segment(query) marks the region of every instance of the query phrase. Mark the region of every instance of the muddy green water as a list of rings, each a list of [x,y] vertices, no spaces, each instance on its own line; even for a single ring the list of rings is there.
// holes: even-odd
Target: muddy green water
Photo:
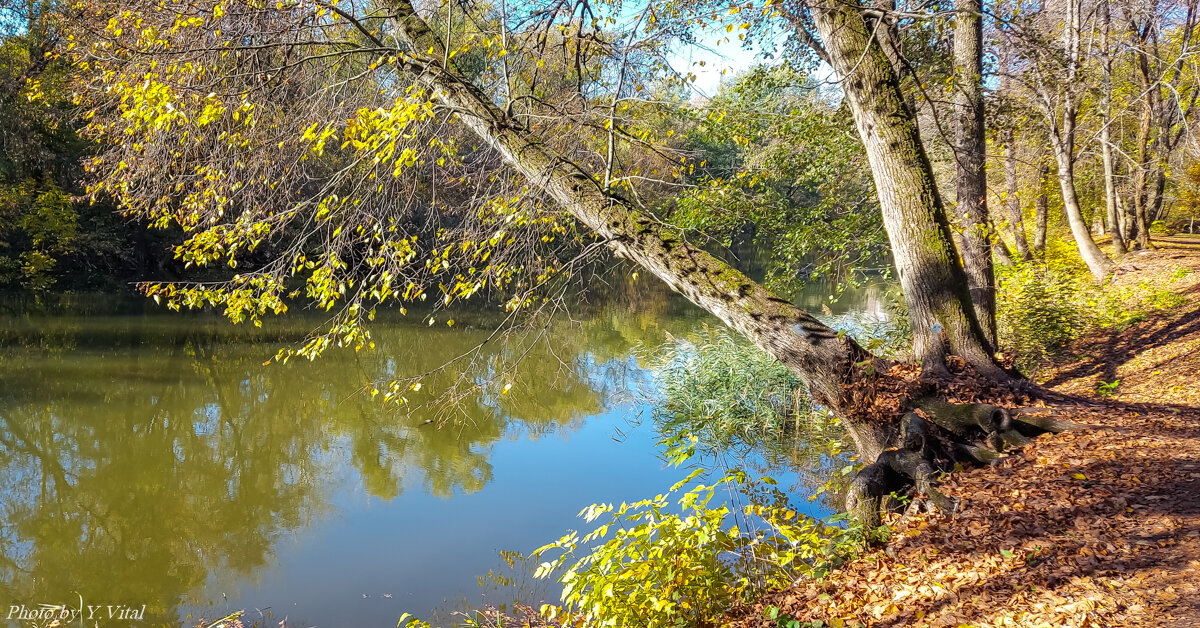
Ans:
[[[504,570],[499,550],[528,551],[577,526],[576,513],[590,502],[636,500],[663,491],[684,472],[663,466],[646,395],[654,376],[644,368],[644,350],[712,321],[678,299],[651,288],[600,304],[584,304],[533,340],[488,344],[475,360],[430,376],[411,398],[418,405],[456,381],[479,387],[448,409],[385,407],[360,392],[374,378],[428,372],[486,339],[493,315],[461,316],[453,329],[385,316],[375,327],[376,351],[331,351],[319,361],[263,365],[282,346],[298,342],[321,318],[294,314],[259,329],[231,325],[215,315],[166,313],[148,301],[75,298],[48,305],[10,300],[0,307],[0,615],[8,625],[32,625],[16,618],[47,603],[94,611],[88,626],[191,625],[240,609],[269,626],[393,626],[404,611],[448,625],[454,610],[486,602],[505,603],[516,593],[529,602],[557,593],[518,574],[512,587],[498,588],[483,575]],[[802,499],[812,483],[812,469],[789,469],[777,456],[755,463],[770,468]],[[844,296],[832,311],[882,314],[876,289]],[[820,312],[821,294],[815,291],[800,300]],[[813,514],[825,514],[823,506],[799,499]]]

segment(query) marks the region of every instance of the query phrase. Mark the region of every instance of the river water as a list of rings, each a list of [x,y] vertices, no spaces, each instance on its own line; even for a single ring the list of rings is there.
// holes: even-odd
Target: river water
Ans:
[[[428,372],[486,340],[494,315],[461,316],[453,328],[386,316],[375,324],[375,351],[331,350],[318,361],[263,365],[280,347],[298,344],[323,319],[302,313],[267,322],[263,329],[232,325],[214,314],[166,312],[149,301],[68,298],[49,305],[14,301],[0,306],[0,615],[12,626],[20,612],[46,603],[97,609],[90,626],[193,625],[238,610],[268,626],[393,626],[405,611],[448,626],[456,609],[509,601],[515,592],[529,603],[557,593],[505,565],[500,550],[529,551],[578,526],[577,511],[592,502],[637,500],[662,492],[685,472],[664,466],[651,412],[653,376],[643,363],[648,350],[703,325],[718,324],[674,296],[644,285],[602,302],[584,304],[526,339],[487,344],[473,362],[427,376],[407,407],[382,406],[361,391],[373,379]],[[829,514],[827,505],[802,499],[812,490],[814,469],[791,468],[777,457],[759,456],[747,463],[768,468],[813,516]],[[829,311],[881,317],[878,288],[845,294]],[[819,313],[827,300],[815,288],[798,301]],[[468,392],[449,405],[437,397],[456,382]],[[490,572],[515,579],[503,587],[484,575]]]

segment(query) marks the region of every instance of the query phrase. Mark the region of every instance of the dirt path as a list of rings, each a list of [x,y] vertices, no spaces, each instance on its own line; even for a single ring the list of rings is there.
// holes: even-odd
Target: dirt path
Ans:
[[[736,626],[779,626],[778,622],[761,619],[763,606],[775,605],[792,618],[834,626],[1139,626],[1200,627],[1200,239],[1175,239],[1154,252],[1126,257],[1117,273],[1116,284],[1132,286],[1173,276],[1171,288],[1186,295],[1188,302],[1106,335],[1079,342],[1063,365],[1039,378],[1054,389],[1094,399],[1096,405],[1069,411],[1064,418],[1101,427],[1043,438],[996,466],[954,474],[943,486],[945,493],[962,499],[964,510],[951,522],[935,515],[890,520],[894,533],[887,547],[850,564],[827,579],[779,593],[744,614]],[[1121,380],[1110,399],[1100,399],[1094,392],[1099,384]]]

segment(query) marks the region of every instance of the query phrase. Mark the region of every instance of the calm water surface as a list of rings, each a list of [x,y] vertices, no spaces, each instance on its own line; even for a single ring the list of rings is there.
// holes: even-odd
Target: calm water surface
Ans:
[[[711,322],[685,302],[651,289],[603,304],[583,307],[536,337],[486,348],[474,362],[428,377],[408,410],[382,406],[360,391],[375,378],[418,374],[434,369],[487,338],[487,315],[461,317],[453,330],[396,318],[375,325],[376,351],[331,351],[319,361],[263,365],[280,347],[299,342],[321,319],[300,314],[269,322],[263,330],[231,325],[214,315],[166,313],[150,303],[76,299],[52,306],[9,302],[0,308],[0,618],[21,604],[122,605],[146,610],[143,622],[102,620],[99,626],[190,625],[240,609],[294,626],[393,626],[404,611],[448,625],[456,608],[511,601],[514,589],[529,603],[557,593],[517,574],[515,586],[499,590],[480,575],[506,571],[499,550],[528,551],[579,525],[575,514],[590,502],[636,500],[662,492],[684,472],[663,466],[645,389],[654,387],[644,350]],[[813,469],[791,469],[776,456],[749,461],[774,473],[802,499],[815,483]],[[832,310],[882,314],[876,290],[844,296]],[[454,381],[478,387],[447,410],[420,406]],[[800,301],[819,312],[822,297],[816,291]],[[822,504],[797,500],[814,515],[827,514]]]

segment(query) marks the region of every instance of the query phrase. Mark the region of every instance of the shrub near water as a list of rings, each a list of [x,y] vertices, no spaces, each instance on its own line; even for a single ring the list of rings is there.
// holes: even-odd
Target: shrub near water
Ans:
[[[555,577],[563,584],[562,607],[546,605],[541,610],[548,619],[574,625],[614,627],[637,626],[713,626],[733,605],[751,600],[760,592],[785,586],[802,574],[820,574],[832,560],[859,545],[857,530],[847,531],[795,513],[769,478],[751,479],[741,471],[730,472],[710,486],[702,483],[683,490],[704,471],[698,469],[662,495],[633,503],[593,504],[579,514],[596,528],[582,536],[573,531],[533,553],[538,560],[557,553],[537,568],[536,578]],[[736,510],[727,504],[711,505],[715,497],[727,493],[735,503],[745,499],[749,504]]]
[[[823,521],[797,513],[770,477],[753,478],[737,469],[710,483],[693,484],[704,470],[697,470],[662,494],[632,503],[594,504],[579,513],[591,530],[572,532],[535,551],[538,578],[556,578],[562,583],[561,606],[546,606],[541,610],[550,619],[566,625],[601,626],[713,626],[734,605],[749,602],[765,591],[784,587],[803,575],[818,576],[865,545],[861,529],[833,525],[840,517]],[[765,446],[789,423],[801,431],[836,436],[837,425],[829,414],[814,411],[803,383],[773,357],[724,329],[705,327],[685,339],[673,338],[651,352],[648,364],[655,373],[655,419],[668,447],[668,456],[677,466],[698,450],[724,451],[740,445]]]

